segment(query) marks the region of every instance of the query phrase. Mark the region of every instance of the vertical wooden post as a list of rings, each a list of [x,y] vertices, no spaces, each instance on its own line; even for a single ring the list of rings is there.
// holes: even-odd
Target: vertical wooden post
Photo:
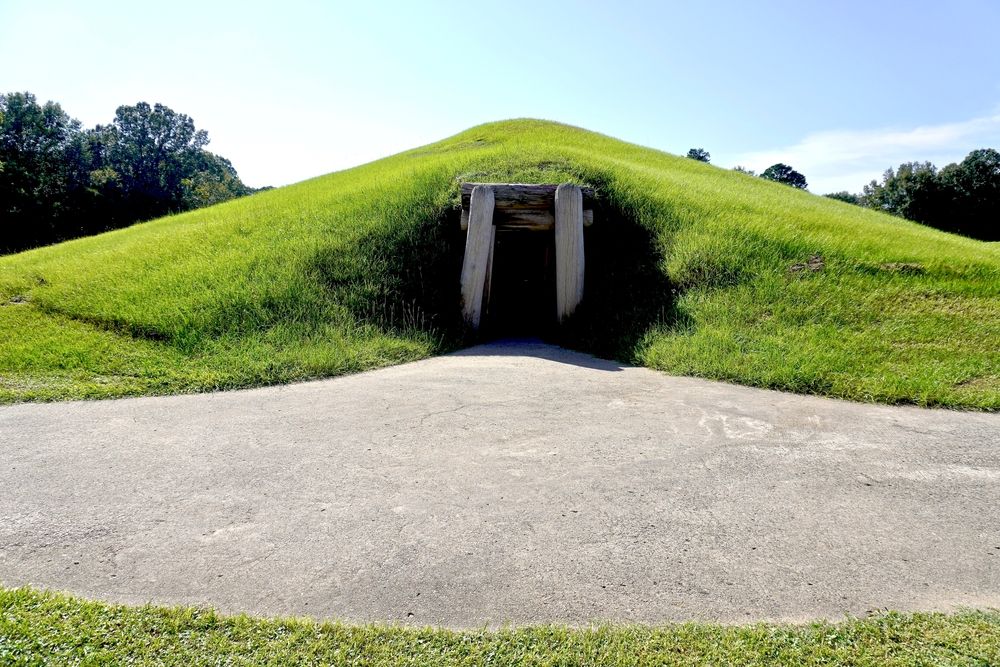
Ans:
[[[582,191],[578,186],[563,184],[558,186],[555,193],[555,228],[557,317],[560,322],[572,314],[583,298],[585,269],[583,225],[583,202]]]
[[[490,301],[490,297],[492,281],[492,277],[494,258],[494,254],[496,246],[496,224],[491,225],[491,231],[489,245],[489,252],[485,277],[483,295],[484,302],[482,308],[483,312],[487,311]]]
[[[478,185],[472,190],[466,245],[461,277],[461,284],[463,304],[463,314],[467,323],[474,329],[478,329],[481,318],[484,290],[487,273],[490,267],[494,235],[493,228],[494,196],[493,190],[489,186]]]

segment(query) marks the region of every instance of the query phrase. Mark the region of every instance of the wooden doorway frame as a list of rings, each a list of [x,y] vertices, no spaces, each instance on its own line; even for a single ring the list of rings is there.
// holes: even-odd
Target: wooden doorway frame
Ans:
[[[567,183],[555,185],[462,183],[462,227],[467,233],[461,277],[461,288],[464,319],[473,330],[479,329],[485,304],[489,302],[490,286],[497,227],[541,231],[553,230],[555,236],[556,274],[556,319],[560,322],[571,316],[583,298],[585,269],[584,228],[593,223],[593,190]]]

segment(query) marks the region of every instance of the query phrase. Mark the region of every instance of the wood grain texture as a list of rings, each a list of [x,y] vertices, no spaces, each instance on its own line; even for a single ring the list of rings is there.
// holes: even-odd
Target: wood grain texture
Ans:
[[[490,267],[494,234],[493,217],[495,199],[491,187],[478,186],[472,192],[466,245],[461,277],[461,286],[463,305],[463,314],[467,323],[474,329],[478,329],[481,319],[484,291],[487,273]]]
[[[510,211],[495,209],[493,218],[495,227],[505,229],[519,229],[529,231],[548,231],[554,229],[554,214],[547,211],[525,209]],[[592,226],[594,219],[594,209],[584,209],[584,227]],[[469,214],[464,208],[461,214],[460,226],[463,231],[467,230]]]
[[[551,184],[518,184],[500,183],[484,184],[467,182],[461,184],[462,200],[462,209],[468,209],[472,191],[476,186],[485,185],[493,190],[495,198],[495,205],[497,209],[536,209],[552,211],[554,203],[554,196],[558,186]],[[593,208],[594,190],[590,188],[580,188],[583,195],[583,208]]]
[[[496,245],[496,226],[492,224],[490,233],[489,250],[484,284],[482,312],[486,312],[489,306],[492,283],[492,278],[494,259],[494,253]]]
[[[555,230],[557,319],[562,321],[572,314],[583,298],[585,266],[583,223],[583,194],[578,186],[564,184],[557,187],[555,195]]]

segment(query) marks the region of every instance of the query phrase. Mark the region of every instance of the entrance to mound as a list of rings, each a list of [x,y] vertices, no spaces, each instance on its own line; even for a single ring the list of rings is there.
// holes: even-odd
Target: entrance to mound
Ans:
[[[548,331],[557,323],[556,313],[555,248],[554,234],[541,231],[525,231],[500,228],[496,231],[493,249],[493,264],[487,291],[484,295],[484,309],[481,329],[485,337],[516,337],[540,335]]]
[[[491,337],[541,335],[571,316],[583,299],[585,270],[584,230],[593,220],[593,191],[570,184],[555,185],[496,184],[463,183],[461,228],[467,231],[461,279],[463,315],[468,326]]]

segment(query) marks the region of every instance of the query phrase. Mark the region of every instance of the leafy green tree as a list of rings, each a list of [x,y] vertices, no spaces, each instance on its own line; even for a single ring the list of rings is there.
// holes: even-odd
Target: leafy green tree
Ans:
[[[752,176],[756,176],[756,172],[753,170],[745,167],[741,165],[736,165],[732,170],[736,172],[746,174]]]
[[[985,240],[1000,240],[1000,154],[992,148],[973,150],[961,163],[951,163],[939,171],[931,162],[909,162],[887,170],[880,181],[871,181],[863,190],[862,205],[902,217],[943,230]]]
[[[188,208],[184,195],[183,181],[198,171],[198,166],[203,163],[202,150],[208,142],[208,134],[202,130],[196,130],[193,120],[185,114],[180,114],[161,104],[151,105],[141,102],[133,106],[120,106],[111,125],[97,127],[94,132],[95,140],[100,144],[101,168],[106,170],[103,181],[106,194],[120,199],[125,217],[131,220],[147,219]]]
[[[183,198],[186,208],[198,208],[215,204],[252,193],[253,189],[249,188],[240,180],[236,171],[229,160],[206,151],[201,151],[198,161],[197,170],[182,179]]]
[[[935,227],[941,227],[945,197],[939,182],[936,167],[930,162],[909,162],[901,164],[896,170],[891,168],[885,171],[881,182],[872,181],[864,187],[862,196],[863,206],[892,214]]]
[[[800,189],[806,189],[808,184],[805,177],[788,165],[781,163],[777,163],[767,168],[761,175],[761,178],[791,186]]]
[[[137,221],[217,203],[254,192],[243,184],[229,160],[205,150],[209,134],[195,128],[193,120],[160,104],[152,106],[146,103],[119,107],[111,124],[85,131],[54,102],[41,103],[29,92],[0,95],[0,253],[11,252],[129,225]]]
[[[692,148],[687,151],[686,157],[702,162],[709,163],[710,161],[710,153],[706,150],[702,148]]]
[[[60,237],[60,225],[72,216],[80,198],[85,195],[87,147],[80,134],[80,122],[67,115],[58,104],[51,102],[41,105],[30,92],[16,92],[0,96],[0,251],[9,252]]]
[[[152,106],[146,103],[119,107],[113,123],[85,131],[55,103],[39,104],[30,92],[0,95],[0,254],[125,226],[137,221],[208,205],[253,192],[242,183],[230,161],[207,151],[208,134],[196,129],[191,118],[159,104]]]
[[[940,216],[945,229],[984,240],[1000,241],[1000,152],[987,148],[972,151],[961,163],[948,165],[939,172],[940,186],[944,194],[946,213]]]

